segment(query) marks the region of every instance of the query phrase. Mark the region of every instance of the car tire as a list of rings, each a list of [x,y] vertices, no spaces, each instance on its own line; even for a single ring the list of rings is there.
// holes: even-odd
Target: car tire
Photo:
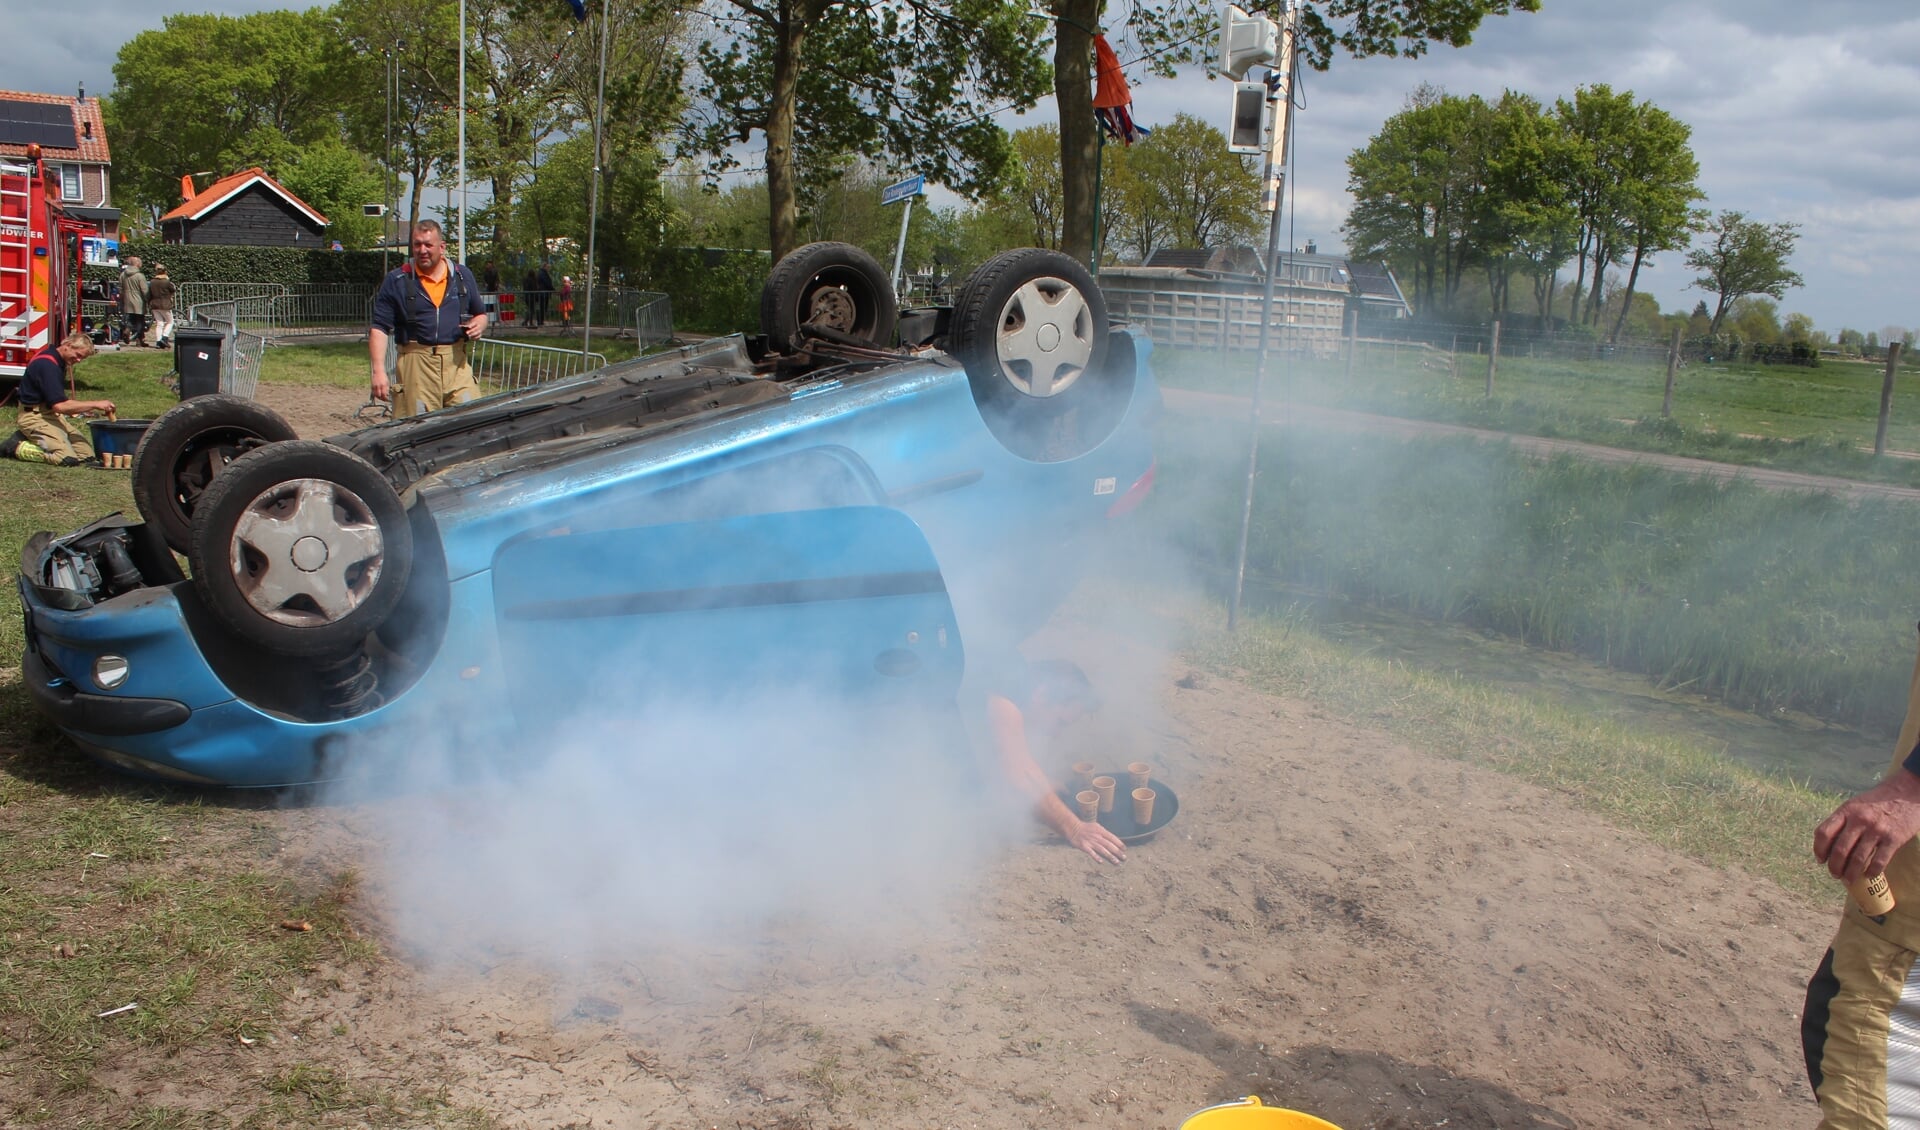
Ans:
[[[1132,365],[1107,363],[1112,349],[1105,299],[1087,268],[1061,252],[1034,247],[1003,252],[979,266],[961,287],[951,319],[947,347],[965,366],[975,403],[990,429],[1015,455],[1038,461],[1056,461],[1085,454],[1109,435],[1132,388]]]
[[[243,641],[283,656],[335,656],[357,647],[392,614],[406,589],[413,553],[412,532],[399,497],[375,467],[348,451],[316,441],[291,441],[263,447],[237,459],[206,491],[194,513],[190,561],[196,593],[215,617]]]
[[[191,543],[193,512],[219,472],[241,456],[265,444],[297,439],[294,429],[277,413],[251,400],[222,394],[210,394],[192,398],[165,412],[148,427],[135,451],[131,476],[132,491],[138,511],[147,522],[157,528],[169,548],[187,554]]]
[[[798,348],[796,337],[801,326],[813,321],[876,346],[890,345],[898,318],[898,303],[886,271],[866,250],[841,242],[817,242],[800,247],[780,260],[761,289],[760,325],[775,349],[786,351]]]

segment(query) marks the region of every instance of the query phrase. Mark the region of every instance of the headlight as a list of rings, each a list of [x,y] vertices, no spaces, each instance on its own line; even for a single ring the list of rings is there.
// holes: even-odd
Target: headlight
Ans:
[[[109,654],[98,657],[93,664],[93,678],[98,686],[106,690],[113,690],[124,684],[130,673],[130,663],[125,657]]]

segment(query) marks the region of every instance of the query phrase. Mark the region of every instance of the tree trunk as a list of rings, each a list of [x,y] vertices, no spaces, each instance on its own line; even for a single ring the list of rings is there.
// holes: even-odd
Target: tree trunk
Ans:
[[[768,112],[766,166],[770,208],[770,242],[773,261],[777,262],[796,247],[797,189],[793,144],[797,109],[797,86],[800,73],[800,58],[807,27],[806,15],[791,4],[781,4],[781,20],[775,31],[771,99]]]
[[[1620,311],[1607,341],[1617,342],[1630,308],[1637,283],[1637,276],[1647,250],[1643,245],[1636,248]]]
[[[1092,264],[1098,216],[1095,192],[1099,155],[1097,129],[1092,106],[1092,31],[1098,18],[1099,0],[1054,0],[1056,50],[1054,60],[1055,84],[1062,157],[1063,218],[1060,250],[1080,262]]]
[[[1709,329],[1709,335],[1719,334],[1725,314],[1729,308],[1733,297],[1723,291],[1719,296],[1716,307]]]

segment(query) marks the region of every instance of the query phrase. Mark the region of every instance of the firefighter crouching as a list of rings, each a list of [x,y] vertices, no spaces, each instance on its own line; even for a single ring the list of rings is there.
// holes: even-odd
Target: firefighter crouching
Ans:
[[[0,457],[65,466],[80,465],[93,459],[94,451],[87,434],[68,417],[97,413],[113,416],[116,405],[110,400],[80,401],[69,397],[67,379],[72,366],[96,353],[93,341],[84,333],[76,332],[34,356],[26,368],[18,392],[20,407],[16,432],[0,443]]]
[[[369,337],[372,399],[394,402],[396,416],[416,415],[467,402],[478,394],[468,357],[468,342],[483,335],[488,322],[479,286],[468,267],[447,261],[443,232],[439,224],[427,219],[414,225],[410,234],[411,260],[387,275],[375,297]],[[389,338],[397,342],[397,389],[390,389],[385,368],[385,357]]]

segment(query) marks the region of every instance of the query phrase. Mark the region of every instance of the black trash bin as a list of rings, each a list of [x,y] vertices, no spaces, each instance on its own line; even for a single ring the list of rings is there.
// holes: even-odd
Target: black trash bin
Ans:
[[[179,398],[183,400],[196,396],[220,392],[225,334],[221,329],[202,326],[178,326],[174,333],[174,363],[180,379]]]

